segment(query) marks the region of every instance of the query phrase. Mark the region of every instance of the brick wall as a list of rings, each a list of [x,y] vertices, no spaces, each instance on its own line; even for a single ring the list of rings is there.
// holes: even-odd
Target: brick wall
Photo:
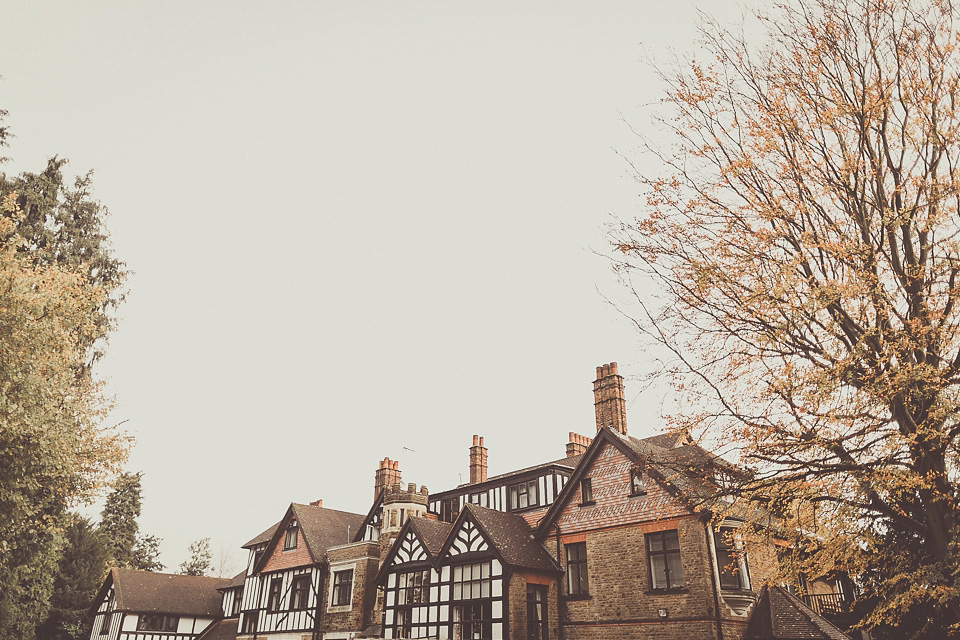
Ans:
[[[306,566],[312,564],[312,560],[302,533],[302,529],[298,529],[298,537],[297,548],[290,550],[283,550],[284,539],[282,534],[279,542],[274,549],[263,570],[263,573],[300,566]]]
[[[508,585],[509,635],[511,639],[527,639],[527,584],[534,584],[547,586],[547,614],[549,639],[554,640],[559,639],[558,579],[554,576],[533,573],[515,572],[510,576]]]
[[[330,568],[325,577],[321,594],[324,600],[324,612],[322,624],[322,632],[359,631],[371,624],[371,614],[374,608],[376,597],[376,585],[374,581],[379,566],[379,544],[375,542],[363,542],[330,549],[327,554]],[[334,573],[339,570],[343,570],[352,566],[354,570],[352,603],[349,607],[330,607],[330,591]]]

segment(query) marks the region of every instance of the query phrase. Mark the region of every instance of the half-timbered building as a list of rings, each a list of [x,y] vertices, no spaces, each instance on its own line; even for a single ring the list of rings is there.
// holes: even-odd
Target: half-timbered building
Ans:
[[[127,569],[113,568],[107,575],[90,609],[93,619],[92,640],[194,640],[212,623],[223,617],[220,593],[216,590],[230,581],[218,578],[167,574]]]
[[[556,609],[549,613],[550,603],[556,604],[556,588],[560,569],[548,552],[531,534],[531,529],[522,517],[467,503],[453,524],[414,518],[405,525],[384,561],[378,581],[385,588],[383,638],[435,638],[446,639],[489,638],[500,640],[515,638],[548,638],[549,619],[557,620]]]

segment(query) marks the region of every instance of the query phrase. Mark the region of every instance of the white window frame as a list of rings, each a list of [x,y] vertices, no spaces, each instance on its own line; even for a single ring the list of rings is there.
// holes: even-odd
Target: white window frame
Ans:
[[[357,573],[356,568],[357,564],[355,561],[329,565],[328,581],[327,611],[333,613],[348,612],[352,610],[354,592],[356,591],[356,583]],[[333,605],[334,587],[334,583],[335,573],[350,570],[352,574],[350,601],[348,605]]]

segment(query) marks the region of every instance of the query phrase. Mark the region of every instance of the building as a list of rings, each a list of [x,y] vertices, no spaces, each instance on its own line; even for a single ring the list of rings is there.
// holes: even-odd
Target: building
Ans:
[[[482,437],[475,435],[469,450],[469,482],[431,495],[425,487],[402,483],[398,463],[384,457],[375,472],[373,502],[365,514],[324,509],[321,502],[289,505],[278,522],[244,545],[249,559],[243,574],[217,584],[216,611],[197,617],[198,640],[345,640],[364,637],[499,640],[616,640],[620,638],[746,640],[790,637],[778,634],[801,618],[833,640],[846,636],[812,609],[773,584],[777,573],[777,548],[773,542],[746,548],[737,517],[716,518],[709,504],[717,484],[735,469],[678,433],[638,439],[628,435],[623,381],[614,362],[598,368],[594,388],[596,432],[592,437],[570,432],[564,458],[489,477],[488,452]],[[164,598],[152,611],[178,617],[178,630],[184,627],[188,608]],[[115,610],[106,582],[96,608],[100,617]],[[185,637],[157,629],[152,639]],[[823,598],[850,599],[828,588]],[[825,591],[822,580],[807,591]]]
[[[165,574],[134,570],[113,568],[108,574],[89,611],[94,619],[91,640],[153,640],[157,638],[177,638],[183,640],[194,640],[213,623],[223,617],[220,594],[217,589],[230,581],[225,579]]]

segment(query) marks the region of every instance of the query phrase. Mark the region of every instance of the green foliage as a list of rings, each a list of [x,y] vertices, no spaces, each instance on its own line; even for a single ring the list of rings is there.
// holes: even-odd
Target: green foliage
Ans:
[[[0,638],[30,640],[48,610],[59,556],[58,531],[63,530],[68,507],[91,499],[126,458],[128,439],[101,426],[108,405],[90,371],[113,321],[109,312],[123,297],[118,291],[124,274],[122,264],[112,258],[101,226],[104,209],[89,198],[89,175],[70,188],[63,188],[60,161],[54,160],[41,177],[25,174],[12,178],[0,174]],[[0,146],[7,133],[6,127],[0,127]]]
[[[112,560],[111,565],[121,567],[134,568],[134,551],[139,530],[137,519],[141,512],[142,490],[140,473],[123,473],[114,481],[112,490],[108,495],[101,516],[99,530],[105,541]]]
[[[109,553],[102,537],[88,519],[72,514],[65,533],[65,543],[62,550],[50,603],[51,607],[46,621],[37,629],[38,637],[44,640],[86,640],[90,635],[92,628],[92,618],[86,614],[106,574]]]
[[[202,538],[192,543],[189,548],[190,557],[179,566],[179,573],[183,575],[199,576],[203,576],[208,574],[212,568],[212,551],[210,547],[210,538]]]
[[[160,572],[164,570],[164,565],[159,562],[159,546],[161,539],[152,535],[140,535],[133,550],[132,559],[132,568],[147,571]]]

